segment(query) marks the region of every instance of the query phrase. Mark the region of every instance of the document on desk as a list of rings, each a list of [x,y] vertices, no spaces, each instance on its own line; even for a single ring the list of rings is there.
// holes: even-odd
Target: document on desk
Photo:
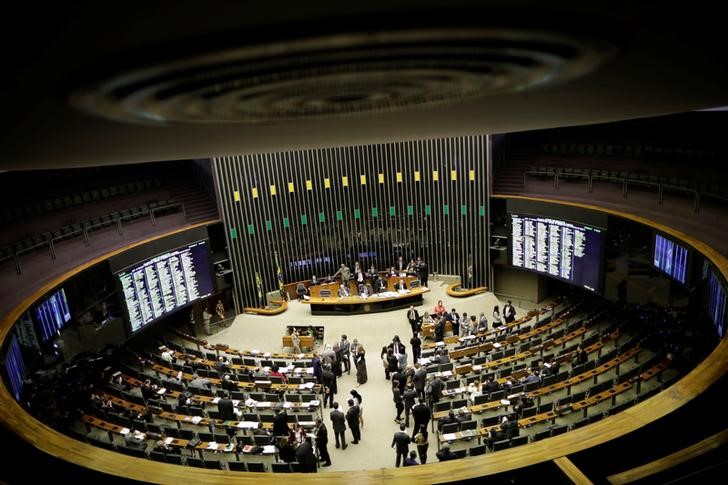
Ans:
[[[207,449],[213,450],[217,450],[218,444],[215,442],[213,441],[208,443]]]
[[[123,435],[129,434],[130,430],[129,428],[122,428],[119,433]]]
[[[456,439],[456,433],[447,433],[443,435],[443,439],[446,441],[452,441]]]
[[[213,404],[217,404],[220,400],[222,398],[218,397],[215,397],[212,401]]]
[[[263,446],[263,453],[266,454],[275,454],[277,451],[276,447],[273,445],[267,445]]]
[[[164,443],[168,445],[172,443],[174,439],[173,437],[169,437],[164,440]]]
[[[193,424],[197,424],[201,422],[203,418],[199,416],[196,416],[192,418],[191,421]]]

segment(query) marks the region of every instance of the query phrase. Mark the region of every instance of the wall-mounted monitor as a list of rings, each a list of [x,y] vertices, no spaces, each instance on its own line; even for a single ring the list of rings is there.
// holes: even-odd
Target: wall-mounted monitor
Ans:
[[[65,293],[64,288],[54,293],[53,293],[36,307],[34,311],[34,315],[41,343],[45,343],[58,334],[71,319],[71,315]]]
[[[116,273],[123,295],[130,325],[130,333],[134,334],[143,328],[163,317],[194,302],[211,296],[214,291],[214,282],[208,240],[201,240],[162,253],[126,268]]]
[[[548,217],[510,213],[511,235],[509,246],[511,266],[532,271],[564,281],[593,292],[600,292],[602,279],[604,242],[605,229]]]
[[[3,362],[6,376],[6,380],[9,384],[10,390],[15,399],[19,402],[25,377],[25,364],[21,349],[17,337],[13,334],[11,334],[8,347]]]
[[[724,332],[726,305],[726,290],[723,284],[722,279],[713,269],[709,272],[707,303],[707,311],[710,318],[716,329],[719,336],[722,337]]]
[[[660,234],[656,233],[654,238],[653,265],[658,269],[682,284],[686,284],[689,252],[687,248]]]

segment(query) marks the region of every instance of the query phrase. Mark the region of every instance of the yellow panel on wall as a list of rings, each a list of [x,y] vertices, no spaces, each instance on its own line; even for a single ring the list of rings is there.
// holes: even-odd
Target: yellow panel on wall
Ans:
[[[241,199],[239,191],[235,190],[233,194],[235,203],[236,202],[239,202]]]
[[[385,180],[384,178],[384,174],[383,173],[379,173],[378,176],[378,182],[381,184],[383,184]]]
[[[327,189],[329,189],[331,185],[330,183],[330,179],[329,178],[325,178],[324,181],[324,187]]]
[[[271,196],[273,196],[277,195],[276,185],[270,185],[270,192]]]
[[[419,171],[415,171],[414,174],[414,178],[415,182],[420,182],[421,178],[420,172]]]
[[[433,181],[439,181],[439,172],[436,170],[435,169],[432,173]]]
[[[469,173],[469,180],[471,181],[475,181],[475,170],[470,170]]]
[[[366,185],[366,175],[360,175],[360,184],[362,185]]]
[[[258,192],[257,187],[252,187],[252,197],[254,198],[258,198]]]
[[[294,183],[292,182],[288,182],[288,189],[289,193],[293,193],[295,191],[294,187]]]
[[[402,172],[396,172],[396,180],[398,183],[402,183],[403,179]]]
[[[457,171],[455,170],[451,170],[451,179],[452,181],[456,181],[457,179]]]
[[[348,187],[349,183],[348,178],[348,176],[342,176],[342,183],[343,187]]]
[[[312,191],[312,181],[310,180],[306,180],[306,189],[310,191],[311,189]]]

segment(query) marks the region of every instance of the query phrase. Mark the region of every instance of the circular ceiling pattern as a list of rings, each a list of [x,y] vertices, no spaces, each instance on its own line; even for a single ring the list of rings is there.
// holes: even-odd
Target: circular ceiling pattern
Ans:
[[[615,45],[608,41],[560,33],[512,29],[438,29],[342,34],[224,50],[130,70],[79,88],[71,96],[71,103],[80,109],[112,119],[144,123],[237,123],[345,116],[401,110],[508,92],[520,92],[558,83],[587,74],[612,57],[616,51]]]

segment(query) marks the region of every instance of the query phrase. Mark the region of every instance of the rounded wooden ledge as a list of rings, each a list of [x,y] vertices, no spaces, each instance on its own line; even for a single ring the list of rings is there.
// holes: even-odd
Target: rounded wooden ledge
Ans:
[[[487,287],[479,287],[471,289],[463,290],[457,290],[462,286],[460,282],[447,287],[447,293],[449,296],[459,298],[471,296],[487,292],[488,291]]]
[[[244,313],[260,315],[277,315],[282,313],[286,311],[288,307],[288,301],[283,300],[271,302],[273,306],[274,305],[278,305],[274,308],[268,308],[246,307],[244,309]]]

